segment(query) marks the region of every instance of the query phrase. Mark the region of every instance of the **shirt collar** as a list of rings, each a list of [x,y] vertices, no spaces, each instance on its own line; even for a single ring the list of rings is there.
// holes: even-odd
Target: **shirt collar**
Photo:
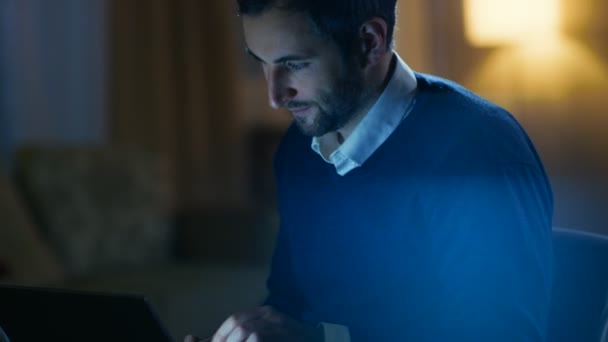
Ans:
[[[321,152],[320,144],[323,139],[328,139],[327,135],[320,137],[312,137],[311,148],[327,162],[334,165],[338,174],[343,176],[352,170],[364,164],[367,160],[386,140],[394,131],[408,113],[414,98],[417,82],[414,72],[395,52],[396,64],[391,79],[376,102],[346,140],[327,159]]]

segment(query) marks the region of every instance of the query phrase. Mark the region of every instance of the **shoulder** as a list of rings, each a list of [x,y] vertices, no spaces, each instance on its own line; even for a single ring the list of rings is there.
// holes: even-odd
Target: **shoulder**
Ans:
[[[423,100],[426,100],[428,111],[442,120],[446,120],[452,124],[459,123],[459,126],[469,126],[474,125],[478,128],[485,125],[493,129],[520,129],[519,125],[512,115],[508,111],[494,103],[476,94],[462,86],[452,81],[435,76],[422,74],[417,74],[418,86],[419,92]]]
[[[468,157],[472,158],[481,157],[498,162],[532,164],[538,163],[537,156],[531,141],[523,128],[512,114],[503,108],[487,100],[456,83],[436,76],[421,74],[417,74],[421,110],[419,114],[421,123],[429,130],[439,145],[462,158]]]

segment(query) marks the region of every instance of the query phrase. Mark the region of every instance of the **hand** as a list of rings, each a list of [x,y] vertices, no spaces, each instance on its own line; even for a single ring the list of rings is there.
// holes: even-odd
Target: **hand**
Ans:
[[[322,328],[309,323],[298,321],[270,306],[256,307],[252,310],[232,315],[222,324],[213,337],[212,342],[267,342],[282,341],[305,342],[323,342],[324,338]]]

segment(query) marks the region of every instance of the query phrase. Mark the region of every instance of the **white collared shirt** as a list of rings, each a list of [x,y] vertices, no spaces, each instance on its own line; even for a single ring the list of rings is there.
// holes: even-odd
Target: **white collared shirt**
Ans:
[[[332,132],[320,137],[312,137],[311,148],[327,162],[334,165],[338,174],[342,177],[354,169],[361,166],[386,140],[394,131],[400,123],[410,112],[413,107],[417,85],[417,81],[413,71],[395,52],[396,64],[390,80],[381,95],[373,106],[342,144],[327,157],[321,152],[321,144],[325,143],[330,139],[336,139],[336,134]]]
[[[374,105],[341,145],[327,157],[323,155],[320,144],[325,143],[324,139],[336,139],[336,135],[332,132],[320,137],[313,137],[311,147],[316,152],[327,162],[334,165],[338,174],[342,177],[354,169],[360,167],[386,140],[395,130],[404,118],[408,116],[414,106],[417,81],[414,73],[411,69],[395,52],[396,62],[395,68],[388,84]],[[350,342],[350,335],[348,327],[324,322],[321,323],[324,333],[326,342]]]

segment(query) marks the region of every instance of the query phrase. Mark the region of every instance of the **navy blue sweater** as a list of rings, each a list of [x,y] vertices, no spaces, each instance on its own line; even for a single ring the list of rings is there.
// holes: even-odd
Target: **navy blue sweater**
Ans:
[[[342,176],[310,149],[310,137],[304,136],[292,125],[276,153],[275,166],[281,224],[268,284],[268,303],[300,320],[341,324],[349,327],[352,341],[541,341],[545,339],[552,275],[551,223],[552,211],[552,193],[541,162],[525,132],[508,112],[451,82],[432,76],[417,74],[418,92],[414,108],[390,137],[362,166]]]

